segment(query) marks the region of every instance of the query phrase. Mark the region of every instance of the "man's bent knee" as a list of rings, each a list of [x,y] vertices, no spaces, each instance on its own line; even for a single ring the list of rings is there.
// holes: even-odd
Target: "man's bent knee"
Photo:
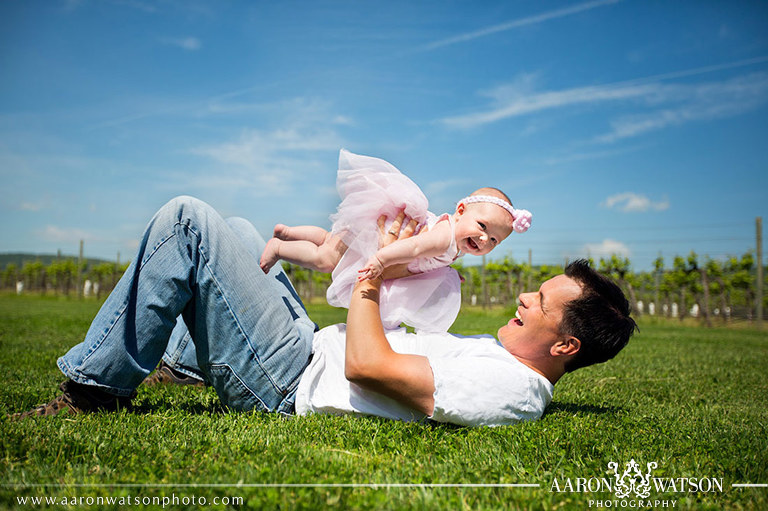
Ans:
[[[203,218],[216,213],[213,207],[198,198],[186,195],[181,195],[169,200],[164,206],[160,208],[155,216],[154,222],[162,218],[166,218],[174,222],[184,222],[184,219]]]
[[[195,210],[212,208],[209,204],[195,197],[186,195],[180,195],[172,198],[165,206],[175,210],[184,210],[191,209]]]

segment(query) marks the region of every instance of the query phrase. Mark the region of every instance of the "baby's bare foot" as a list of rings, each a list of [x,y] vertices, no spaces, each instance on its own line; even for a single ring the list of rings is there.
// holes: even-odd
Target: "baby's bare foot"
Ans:
[[[283,224],[276,224],[274,228],[273,234],[274,238],[277,238],[281,240],[290,240],[289,233],[290,227]]]
[[[282,240],[275,238],[271,238],[267,243],[262,253],[260,260],[260,267],[266,275],[270,270],[279,259],[279,245]]]

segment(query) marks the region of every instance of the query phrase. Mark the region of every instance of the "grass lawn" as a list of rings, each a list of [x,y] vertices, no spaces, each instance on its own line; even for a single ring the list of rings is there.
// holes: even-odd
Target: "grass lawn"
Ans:
[[[81,339],[99,306],[96,302],[0,295],[0,427],[0,508],[45,507],[21,504],[19,498],[50,497],[73,499],[78,507],[117,508],[104,499],[128,499],[135,507],[154,508],[151,498],[166,499],[174,510],[205,498],[207,504],[242,501],[240,508],[316,509],[330,507],[364,509],[587,509],[592,500],[623,509],[667,501],[667,507],[702,509],[768,509],[768,488],[738,488],[732,484],[768,482],[768,332],[746,328],[708,329],[667,324],[641,324],[641,332],[613,362],[568,374],[557,386],[552,406],[540,421],[508,427],[471,429],[440,425],[403,423],[368,417],[307,416],[287,419],[267,414],[225,412],[212,389],[171,387],[139,388],[135,411],[11,421],[5,416],[51,399],[62,377],[55,365],[56,358]],[[673,479],[679,491],[651,489],[649,497],[620,499],[614,491],[558,492],[552,489],[580,489],[578,479],[611,478],[608,463],[617,461],[621,473],[634,458],[646,473],[646,463],[657,462],[652,476],[663,482]],[[463,313],[452,330],[458,333],[494,333],[507,316],[503,311]],[[310,314],[321,326],[344,320],[344,311],[313,304]],[[535,484],[539,487],[348,486],[370,484]],[[693,477],[706,490],[714,477],[723,491],[691,491]],[[324,486],[257,487],[253,484],[312,484]]]

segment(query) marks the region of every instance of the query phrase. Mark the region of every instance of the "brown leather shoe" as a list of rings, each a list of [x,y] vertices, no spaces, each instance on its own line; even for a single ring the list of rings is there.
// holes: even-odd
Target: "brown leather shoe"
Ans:
[[[59,386],[63,393],[47,403],[25,412],[11,415],[11,419],[23,419],[36,416],[53,416],[61,413],[74,414],[83,412],[108,411],[113,411],[123,408],[128,408],[135,393],[130,396],[118,396],[111,394],[92,386],[80,384],[70,380],[66,380]]]
[[[144,381],[145,384],[151,386],[159,384],[171,384],[182,385],[205,386],[205,383],[201,380],[180,372],[174,369],[163,361],[161,361],[155,372],[149,375]]]

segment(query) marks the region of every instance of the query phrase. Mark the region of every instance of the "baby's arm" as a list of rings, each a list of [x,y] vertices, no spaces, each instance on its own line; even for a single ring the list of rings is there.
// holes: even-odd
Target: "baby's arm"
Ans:
[[[393,265],[407,263],[417,258],[423,258],[434,257],[444,253],[450,245],[452,232],[448,221],[440,221],[431,229],[409,238],[398,240],[380,249],[369,259],[364,268],[360,270],[358,280],[361,281],[374,278],[381,274],[385,268]]]

